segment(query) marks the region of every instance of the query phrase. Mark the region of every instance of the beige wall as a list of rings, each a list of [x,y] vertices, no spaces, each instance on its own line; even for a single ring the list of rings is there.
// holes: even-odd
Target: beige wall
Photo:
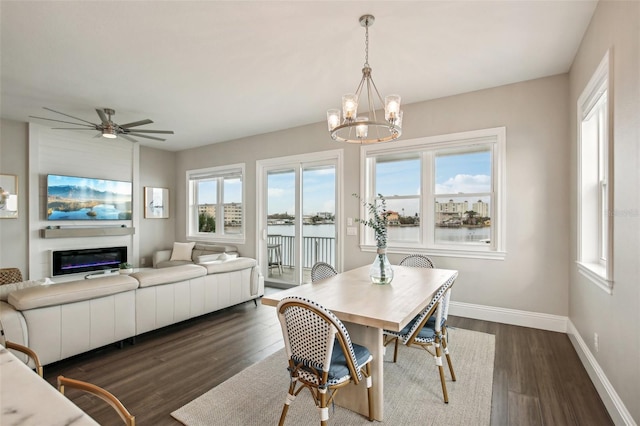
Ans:
[[[175,177],[175,153],[158,149],[141,146],[140,151],[139,184],[141,197],[139,209],[144,212],[144,186],[169,188],[169,219],[147,219],[143,216],[140,221],[139,232],[141,238],[139,239],[140,249],[139,254],[141,259],[140,266],[151,266],[151,258],[154,251],[171,248],[175,237],[175,216],[176,207],[175,196],[176,192]],[[144,258],[144,265],[142,265],[142,258]]]
[[[0,267],[17,267],[21,270],[23,277],[28,278],[28,220],[29,216],[28,209],[28,128],[27,123],[1,119],[0,124],[0,174],[10,174],[18,176],[18,219],[0,219]]]
[[[571,221],[569,318],[636,422],[640,424],[640,282],[639,278],[640,250],[640,144],[640,2],[634,1],[619,2],[601,1],[598,6],[570,71],[571,145]],[[608,49],[612,49],[613,77],[614,189],[614,206],[611,212],[614,216],[613,295],[608,295],[578,273],[573,262],[577,258],[576,215],[576,108],[577,100]],[[599,334],[599,353],[594,348],[594,332]]]
[[[404,106],[403,139],[503,126],[507,129],[507,253],[505,261],[433,257],[439,267],[459,269],[460,274],[453,297],[459,302],[566,316],[568,307],[568,276],[569,174],[567,168],[569,159],[568,102],[568,75],[560,75],[467,94]],[[177,153],[177,206],[185,206],[185,170],[241,162],[246,163],[247,243],[239,249],[245,255],[256,256],[256,160],[335,149],[344,149],[344,217],[359,217],[359,203],[350,194],[359,192],[359,147],[333,142],[328,136],[325,122],[218,144]],[[344,270],[371,263],[373,254],[360,252],[357,236],[344,236]],[[185,208],[177,210],[176,238],[182,242],[186,239]],[[402,255],[391,253],[391,262],[398,262]]]

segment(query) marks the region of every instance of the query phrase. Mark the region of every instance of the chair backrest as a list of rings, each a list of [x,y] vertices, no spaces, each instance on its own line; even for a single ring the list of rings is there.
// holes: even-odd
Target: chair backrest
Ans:
[[[334,267],[329,264],[325,262],[316,262],[313,266],[311,270],[311,278],[312,282],[324,279],[338,274]]]
[[[301,297],[292,296],[284,298],[278,303],[277,311],[283,334],[287,356],[290,362],[290,367],[297,367],[302,366],[317,370],[320,384],[325,383],[330,366],[335,343],[340,345],[345,356],[352,380],[357,384],[362,379],[359,367],[347,329],[340,320],[332,312],[315,302]]]
[[[448,299],[450,295],[450,291],[458,274],[456,273],[438,289],[430,302],[427,306],[419,315],[406,335],[403,343],[409,345],[413,342],[432,315],[436,314],[435,328],[438,333],[441,330],[443,314],[443,299],[447,298],[447,313],[448,311]]]
[[[57,381],[59,391],[64,394],[65,387],[75,388],[92,394],[100,398],[113,407],[126,425],[131,426],[135,426],[135,416],[131,415],[124,405],[110,392],[100,387],[90,383],[61,376],[58,376]]]
[[[35,367],[35,371],[39,376],[43,377],[43,367],[35,351],[25,346],[9,341],[4,340],[4,335],[0,339],[0,344],[6,348],[20,352],[26,355],[31,358]],[[28,365],[28,358],[27,363]]]
[[[433,261],[428,257],[424,255],[417,254],[413,254],[407,256],[400,261],[399,265],[402,266],[414,267],[429,268],[435,268]]]
[[[21,272],[19,268],[0,268],[0,285],[5,284],[15,283],[22,282],[23,280]]]

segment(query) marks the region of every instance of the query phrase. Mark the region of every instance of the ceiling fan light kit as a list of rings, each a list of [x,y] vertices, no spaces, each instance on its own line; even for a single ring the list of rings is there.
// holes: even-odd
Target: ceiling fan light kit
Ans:
[[[102,136],[113,140],[119,136],[131,142],[139,142],[129,135],[138,137],[160,141],[165,141],[166,139],[146,135],[142,133],[169,134],[174,134],[174,131],[162,130],[131,129],[131,128],[153,123],[153,120],[147,119],[120,125],[112,121],[111,117],[115,114],[115,110],[108,108],[97,108],[96,112],[101,120],[100,124],[93,123],[83,119],[45,107],[44,109],[83,122],[78,123],[36,116],[29,116],[33,118],[69,124],[83,127],[69,128],[55,128],[53,129],[74,130],[96,130],[100,133],[96,137]]]
[[[365,61],[362,71],[362,77],[355,93],[342,95],[342,120],[340,109],[328,109],[327,114],[328,129],[333,140],[350,143],[368,144],[391,141],[400,138],[403,113],[400,109],[401,99],[400,95],[389,95],[383,100],[375,84],[371,75],[372,70],[368,63],[369,27],[373,25],[375,18],[371,15],[362,15],[359,20],[361,26],[365,27]],[[378,118],[376,112],[376,102],[379,106],[378,110],[384,107],[385,115],[384,120]],[[358,105],[362,105],[367,108],[366,115],[358,116]],[[366,103],[361,97],[363,90],[366,97]]]

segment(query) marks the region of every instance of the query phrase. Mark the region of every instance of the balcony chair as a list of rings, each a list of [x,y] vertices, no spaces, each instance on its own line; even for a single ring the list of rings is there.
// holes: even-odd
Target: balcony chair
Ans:
[[[311,273],[311,277],[312,283],[338,274],[334,267],[329,264],[325,262],[317,262],[312,266]]]
[[[277,311],[283,334],[288,362],[288,369],[291,379],[289,389],[278,425],[283,426],[289,406],[304,387],[309,390],[319,411],[321,425],[326,426],[329,415],[329,407],[339,389],[351,383],[358,384],[364,376],[368,390],[369,421],[373,419],[372,383],[370,371],[370,363],[372,356],[369,350],[365,347],[352,343],[347,330],[341,321],[330,311],[316,303],[307,299],[296,296],[284,298],[278,303]]]
[[[420,347],[434,357],[439,370],[444,402],[448,404],[448,397],[442,361],[442,352],[444,352],[451,376],[453,382],[457,380],[454,371],[447,344],[446,329],[446,321],[451,291],[454,281],[451,280],[440,287],[427,307],[406,326],[399,332],[387,330],[383,330],[385,347],[391,341],[395,340],[396,344],[394,355],[394,363],[397,358],[397,341],[401,339],[406,346]],[[431,346],[435,348],[435,353],[430,350]]]
[[[90,383],[65,377],[61,375],[57,377],[58,390],[64,395],[66,387],[78,389],[89,393],[102,399],[114,408],[124,423],[128,426],[135,426],[135,416],[131,415],[124,405],[110,392],[100,387]]]

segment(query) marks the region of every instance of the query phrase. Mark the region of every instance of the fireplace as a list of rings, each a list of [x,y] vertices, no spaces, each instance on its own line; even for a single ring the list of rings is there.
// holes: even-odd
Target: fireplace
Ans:
[[[96,248],[88,249],[70,250],[52,251],[52,275],[57,276],[87,272],[117,269],[119,268],[119,264],[127,261],[127,246],[120,247]]]

